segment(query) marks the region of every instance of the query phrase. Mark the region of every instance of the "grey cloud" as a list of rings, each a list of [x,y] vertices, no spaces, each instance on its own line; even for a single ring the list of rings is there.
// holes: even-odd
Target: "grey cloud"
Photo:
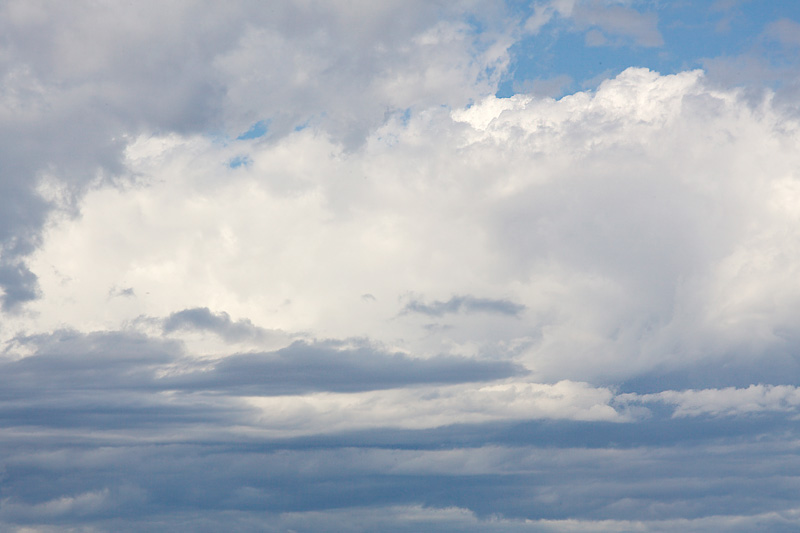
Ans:
[[[37,279],[25,261],[40,244],[43,225],[54,209],[73,215],[85,190],[99,180],[112,180],[124,173],[123,160],[126,142],[140,134],[240,132],[257,120],[269,120],[271,140],[291,132],[297,125],[314,121],[314,126],[333,133],[357,146],[370,129],[383,122],[387,107],[401,109],[419,105],[464,104],[475,96],[473,86],[485,72],[477,62],[468,79],[459,78],[450,86],[432,92],[411,81],[406,99],[393,98],[397,71],[416,72],[420,54],[441,53],[444,68],[455,55],[469,56],[476,35],[467,35],[449,48],[411,47],[407,45],[439,21],[439,11],[446,9],[456,18],[473,16],[490,19],[498,8],[461,2],[445,7],[418,1],[412,9],[407,2],[382,2],[369,7],[345,4],[280,2],[265,4],[246,1],[223,4],[204,2],[177,2],[166,6],[156,1],[100,3],[85,1],[48,5],[11,1],[0,6],[0,32],[4,37],[4,54],[0,64],[2,80],[0,135],[0,285],[3,311],[12,311],[38,296]],[[39,184],[48,179],[64,190],[42,194]],[[492,92],[492,80],[486,81],[483,92]]]
[[[123,391],[144,392],[180,391],[189,393],[222,391],[236,395],[271,395],[294,394],[312,391],[366,391],[428,383],[458,383],[495,380],[525,373],[525,369],[506,361],[483,361],[443,355],[425,359],[416,359],[400,353],[388,353],[365,342],[355,344],[332,341],[310,343],[299,341],[276,352],[233,354],[212,363],[187,357],[181,344],[175,341],[155,339],[139,334],[114,332],[83,334],[62,330],[53,334],[18,338],[18,344],[36,348],[35,354],[0,365],[0,398],[12,402],[23,400],[31,402],[68,394],[82,401],[86,393]]]
[[[421,362],[353,341],[298,343],[273,353],[233,355],[194,373],[180,343],[127,332],[81,333],[65,331],[16,339],[36,354],[4,363],[0,369],[0,420],[4,429],[0,445],[3,479],[0,526],[113,530],[192,531],[202,518],[213,524],[224,520],[253,530],[278,520],[299,530],[312,529],[320,515],[333,512],[351,525],[359,513],[391,507],[405,513],[416,507],[433,511],[458,508],[464,512],[439,517],[438,525],[449,531],[466,515],[474,525],[493,529],[497,520],[585,521],[588,527],[606,520],[634,521],[647,531],[668,523],[724,524],[726,519],[786,512],[794,507],[800,468],[794,444],[800,425],[789,413],[765,413],[748,417],[691,417],[676,419],[655,404],[650,417],[627,423],[552,421],[532,421],[455,425],[423,430],[397,430],[381,428],[290,438],[268,438],[258,431],[258,415],[237,401],[235,395],[303,390],[353,390],[366,380],[379,387],[449,380],[486,379],[503,367],[477,365],[460,358],[443,357]],[[405,527],[401,516],[387,521],[388,530]],[[161,375],[160,371],[177,368],[189,373]]]
[[[557,434],[580,434],[591,440],[598,424],[510,426],[472,425],[473,441],[460,440],[451,428],[440,429],[432,440],[430,432],[385,433],[377,431],[351,439],[273,440],[234,434],[176,436],[167,428],[145,440],[115,446],[115,433],[51,440],[29,432],[0,442],[0,452],[4,465],[4,495],[14,495],[0,504],[0,524],[73,526],[167,531],[170,525],[189,532],[199,516],[215,522],[225,516],[255,529],[258,520],[282,520],[301,530],[310,530],[320,514],[340,517],[349,528],[358,514],[393,507],[398,514],[419,507],[432,510],[463,509],[467,517],[492,530],[499,520],[554,520],[585,521],[588,528],[605,520],[635,521],[639,530],[656,531],[666,523],[724,524],[727,518],[744,522],[772,512],[787,517],[783,524],[797,524],[792,514],[800,464],[792,444],[798,424],[785,426],[783,436],[769,437],[771,429],[714,436],[695,442],[681,438],[680,427],[671,427],[668,420],[661,432],[671,438],[661,442],[654,438],[630,447],[624,435],[645,435],[661,422],[643,426],[627,425],[602,446],[587,447],[580,439],[563,441]],[[440,515],[439,526],[449,531],[465,514]],[[386,523],[390,531],[404,523],[399,516]],[[509,438],[522,433],[530,440],[526,443]],[[496,444],[480,444],[489,434]],[[419,446],[427,436],[430,445]]]
[[[527,308],[523,305],[507,300],[482,298],[467,295],[465,296],[454,296],[446,301],[437,301],[427,304],[419,300],[413,299],[403,308],[402,313],[416,313],[438,317],[448,314],[461,313],[490,313],[517,317]]]
[[[647,47],[655,47],[664,45],[663,39],[657,27],[658,18],[655,13],[643,13],[631,8],[620,5],[604,5],[598,1],[588,3],[579,3],[572,12],[573,20],[581,27],[598,27],[610,36],[620,36],[632,39],[635,44]],[[605,40],[599,41],[595,36],[595,41],[589,45],[599,45],[606,44]]]
[[[19,260],[11,259],[4,261],[0,260],[0,285],[3,289],[2,302],[2,308],[5,312],[17,309],[20,304],[33,300],[39,295],[39,292],[36,275],[28,269],[26,265]]]
[[[493,92],[497,79],[487,75],[487,70],[502,71],[502,65],[480,57],[469,58],[477,68],[469,70],[466,78],[459,74],[451,81],[441,78],[445,85],[434,87],[422,82],[428,68],[437,69],[437,75],[452,73],[453,62],[474,52],[473,44],[484,47],[492,41],[491,35],[505,7],[496,3],[455,2],[447,4],[416,1],[411,3],[392,1],[350,7],[342,3],[313,2],[302,6],[295,3],[277,4],[271,14],[271,24],[256,26],[243,33],[239,47],[216,58],[215,64],[223,75],[229,77],[226,104],[234,115],[251,116],[256,109],[270,117],[270,135],[289,131],[298,125],[310,123],[331,132],[349,148],[357,147],[370,129],[384,122],[387,113],[433,105],[466,105],[475,95],[475,84],[484,95]],[[443,12],[459,21],[466,15],[487,25],[480,36],[460,26],[452,38],[425,44],[415,39],[429,31],[439,31],[430,21],[442,19]]]
[[[179,343],[154,339],[138,334],[114,332],[83,334],[72,331],[60,331],[56,333],[17,338],[16,343],[36,350],[32,355],[3,363],[1,381],[3,385],[0,395],[7,400],[25,398],[29,399],[48,394],[59,394],[71,391],[113,390],[143,388],[149,383],[156,368],[173,363],[182,356],[182,349]]]
[[[664,390],[678,390],[708,388],[746,387],[754,383],[767,383],[775,385],[794,385],[800,382],[800,362],[792,352],[796,350],[796,342],[787,342],[775,349],[757,353],[740,352],[727,354],[722,358],[717,358],[705,361],[695,361],[688,365],[677,365],[671,368],[665,365],[655,370],[641,373],[619,384],[620,390],[625,392],[652,393]]]
[[[794,47],[800,46],[800,24],[792,20],[784,18],[769,24],[765,30],[765,35],[778,41],[785,46]]]
[[[59,331],[55,333],[16,338],[16,345],[35,350],[34,354],[0,364],[0,419],[6,427],[34,426],[61,428],[145,429],[205,422],[225,425],[241,418],[248,410],[221,398],[212,403],[199,398],[164,397],[155,382],[157,373],[180,363],[184,355],[182,345],[176,341],[156,339],[139,334],[120,332],[104,332],[85,334],[72,331]],[[16,350],[11,346],[6,352],[13,354]]]
[[[170,44],[175,35],[183,35],[178,41],[201,43],[210,35],[198,30],[190,13],[181,24],[161,10],[157,25],[139,16],[150,8],[142,2],[132,8],[123,4],[93,5],[83,2],[45,7],[32,3],[8,2],[1,7],[0,24],[6,51],[0,70],[4,88],[0,101],[3,112],[0,122],[0,160],[5,161],[0,183],[0,266],[4,271],[0,284],[4,311],[12,310],[37,297],[36,277],[25,264],[26,257],[40,244],[42,226],[53,209],[74,214],[78,199],[90,183],[121,173],[125,136],[160,130],[195,131],[209,127],[219,95],[208,97],[202,66],[210,63],[210,57],[190,57],[191,44],[180,50]],[[63,190],[54,195],[38,188],[43,181],[50,181]],[[147,28],[147,38],[141,38],[141,29]]]
[[[192,308],[173,313],[163,321],[163,330],[166,334],[181,330],[196,330],[213,332],[228,342],[234,342],[252,339],[257,340],[268,337],[270,332],[256,326],[248,319],[242,319],[234,322],[226,312],[213,313],[207,308]]]
[[[540,78],[536,79],[527,80],[521,83],[517,82],[514,83],[514,91],[520,93],[525,93],[534,95],[538,97],[552,97],[556,98],[562,96],[566,90],[574,81],[570,76],[563,74],[557,76],[545,79]]]
[[[224,358],[215,365],[213,370],[187,374],[163,380],[162,388],[225,390],[235,394],[295,394],[304,392],[324,390],[343,392],[375,390],[427,383],[459,383],[500,379],[525,373],[523,368],[505,361],[479,361],[450,356],[438,356],[427,359],[413,359],[401,353],[388,353],[367,344],[343,348],[334,343],[309,343],[298,341],[288,347],[271,353],[238,354]]]
[[[796,453],[800,424],[792,412],[672,419],[674,410],[657,402],[647,405],[649,417],[628,423],[527,422],[456,425],[420,431],[378,428],[286,439],[270,437],[274,428],[267,428],[240,396],[362,391],[440,383],[484,382],[523,374],[526,370],[508,361],[487,361],[444,355],[423,360],[359,340],[298,342],[278,351],[233,354],[217,360],[191,358],[180,341],[128,332],[61,332],[17,337],[0,364],[0,529],[135,531],[297,530],[464,531],[609,529],[658,531],[797,530],[800,459]],[[430,89],[417,74],[428,64],[438,75],[475,42],[467,29],[446,42],[417,46],[415,39],[446,11],[460,20],[469,3],[402,2],[372,2],[184,3],[67,3],[5,2],[0,13],[4,42],[0,99],[0,283],[3,309],[11,312],[37,296],[36,276],[24,262],[41,243],[44,224],[54,209],[74,214],[80,196],[94,181],[120,176],[126,139],[141,133],[244,131],[257,120],[271,120],[269,132],[259,142],[270,142],[306,120],[353,148],[392,109],[464,103],[475,94],[470,75]],[[737,242],[730,233],[760,217],[740,210],[730,191],[754,194],[751,181],[736,183],[736,154],[748,151],[752,144],[723,145],[742,123],[705,120],[718,101],[680,94],[684,116],[701,117],[671,130],[669,124],[653,124],[652,130],[675,135],[645,139],[667,157],[612,139],[613,148],[601,143],[621,120],[618,113],[603,119],[600,103],[586,115],[570,112],[574,125],[547,124],[547,146],[559,141],[554,132],[577,143],[563,148],[576,172],[539,180],[501,204],[492,216],[489,240],[505,251],[509,272],[519,266],[519,279],[542,272],[532,267],[554,264],[570,283],[572,272],[585,273],[597,286],[576,288],[574,321],[587,328],[547,332],[547,340],[569,337],[612,339],[613,363],[632,346],[636,364],[675,353],[678,370],[648,371],[622,386],[638,391],[702,385],[797,382],[794,300],[748,305],[745,312],[766,317],[758,324],[773,340],[740,348],[741,358],[715,337],[689,346],[658,342],[664,338],[691,341],[702,335],[680,323],[681,297],[697,287],[686,282],[705,265],[719,263]],[[651,47],[660,39],[653,16],[592,3],[575,12],[578,23]],[[269,333],[249,322],[199,307],[176,312],[159,323],[165,335],[189,331],[211,332],[230,342],[260,338]],[[527,308],[511,301],[462,295],[443,301],[411,300],[401,312],[440,318],[455,313],[520,317]],[[687,131],[698,128],[730,150],[709,150]],[[538,150],[535,131],[519,143],[525,154]],[[723,356],[700,364],[695,359],[709,347]],[[711,186],[720,175],[723,186],[706,196],[692,185]],[[542,366],[550,353],[551,343],[529,360]],[[755,137],[766,155],[773,141],[756,131]],[[44,177],[67,190],[40,190]],[[627,161],[626,169],[605,166],[605,158]],[[671,156],[679,152],[692,159],[685,168]],[[714,173],[714,180],[699,180],[699,171]],[[612,102],[626,102],[631,94],[622,92]],[[580,366],[590,362],[583,352],[576,357]],[[610,292],[583,297],[595,287]],[[652,90],[643,101],[657,107]],[[488,77],[476,92],[493,88]]]

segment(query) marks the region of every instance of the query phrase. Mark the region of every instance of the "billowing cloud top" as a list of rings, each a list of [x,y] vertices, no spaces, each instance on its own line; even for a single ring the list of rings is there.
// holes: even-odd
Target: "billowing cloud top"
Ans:
[[[3,78],[0,94],[0,297],[1,528],[10,531],[532,531],[783,531],[800,527],[796,471],[800,322],[800,114],[799,15],[790,7],[736,1],[690,6],[641,1],[554,1],[533,2],[271,2],[74,3],[6,2],[0,8]]]

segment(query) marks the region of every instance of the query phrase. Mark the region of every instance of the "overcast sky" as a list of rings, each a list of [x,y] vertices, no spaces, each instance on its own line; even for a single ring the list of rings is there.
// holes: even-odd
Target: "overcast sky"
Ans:
[[[518,0],[71,1],[3,0],[0,11],[0,530],[14,532],[416,532],[797,531],[800,527],[800,26],[800,4],[782,1]]]

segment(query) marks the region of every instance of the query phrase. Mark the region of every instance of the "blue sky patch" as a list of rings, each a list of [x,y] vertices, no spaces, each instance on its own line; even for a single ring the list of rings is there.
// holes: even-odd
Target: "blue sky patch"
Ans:
[[[249,165],[253,162],[250,157],[245,155],[240,155],[242,156],[237,156],[228,161],[228,166],[233,169],[234,169]]]
[[[259,138],[263,136],[267,133],[269,124],[269,120],[260,120],[252,125],[246,132],[237,137],[237,140],[245,140]]]
[[[710,58],[725,57],[730,58],[748,54],[755,56],[766,65],[797,65],[797,50],[789,50],[796,28],[774,28],[776,21],[800,20],[800,2],[719,1],[715,2],[655,2],[651,1],[613,2],[577,2],[569,14],[556,12],[536,31],[523,36],[510,48],[511,62],[510,69],[498,88],[497,97],[507,97],[520,92],[530,92],[544,96],[558,96],[597,86],[602,80],[613,77],[630,66],[644,67],[666,74],[703,67]],[[517,6],[515,11],[530,17],[534,11]]]

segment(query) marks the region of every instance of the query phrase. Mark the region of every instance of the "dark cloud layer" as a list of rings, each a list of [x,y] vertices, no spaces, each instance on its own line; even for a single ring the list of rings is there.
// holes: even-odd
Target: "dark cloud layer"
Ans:
[[[163,388],[200,389],[219,389],[241,394],[294,394],[319,390],[350,392],[391,388],[424,383],[458,383],[493,380],[524,374],[523,368],[505,361],[477,361],[451,356],[438,356],[423,360],[414,360],[403,354],[382,352],[368,345],[342,349],[335,343],[310,344],[299,341],[274,353],[259,353],[234,355],[221,360],[211,372],[190,373],[164,381]]]
[[[146,337],[140,334],[112,332],[84,335],[70,331],[17,339],[21,345],[37,347],[35,354],[0,365],[0,395],[10,401],[31,401],[36,397],[94,392],[145,391],[224,392],[239,395],[269,395],[296,394],[314,391],[367,391],[427,383],[459,383],[496,380],[524,373],[524,369],[507,361],[480,361],[454,356],[439,356],[427,359],[415,359],[400,353],[388,353],[363,342],[353,344],[339,341],[306,342],[298,341],[283,349],[273,352],[233,354],[213,362],[187,357],[179,343]],[[219,316],[200,313],[202,317]]]
[[[756,383],[767,383],[775,385],[795,385],[800,382],[800,364],[794,355],[782,350],[743,358],[737,354],[726,354],[726,357],[690,365],[685,365],[680,368],[669,368],[640,374],[619,384],[619,389],[626,392],[649,393],[664,390],[674,390],[735,387],[744,387]],[[795,349],[795,344],[782,347],[787,351]]]
[[[20,433],[5,439],[0,447],[4,465],[4,504],[0,512],[0,523],[96,526],[109,531],[117,519],[129,522],[121,529],[147,525],[152,531],[191,531],[190,523],[174,524],[183,513],[198,514],[212,521],[242,513],[255,520],[273,521],[286,514],[341,509],[344,518],[358,514],[351,502],[359,501],[359,507],[418,506],[434,509],[459,508],[471,511],[490,530],[498,517],[534,520],[634,520],[641,521],[712,518],[735,508],[744,517],[791,509],[800,478],[800,465],[790,441],[797,436],[797,424],[788,425],[780,438],[772,431],[778,420],[725,433],[712,430],[689,444],[678,439],[635,438],[657,428],[665,435],[685,430],[660,417],[644,426],[624,425],[610,430],[613,438],[600,444],[593,435],[604,425],[569,423],[441,428],[434,431],[368,432],[323,439],[282,440],[254,439],[232,433],[201,436],[175,436],[168,421],[145,441],[119,443],[118,432],[100,430],[70,438],[66,434],[55,440]],[[758,465],[746,460],[756,446],[761,450]],[[508,439],[519,432],[528,435],[527,439]],[[446,522],[434,530],[452,530]],[[165,522],[145,522],[160,515]]]
[[[427,383],[494,379],[519,371],[511,366],[450,357],[417,360],[350,341],[298,342],[276,352],[232,355],[196,370],[179,342],[130,333],[59,333],[17,338],[17,348],[33,349],[35,354],[2,364],[0,376],[0,460],[3,466],[1,527],[93,527],[103,531],[196,531],[198,516],[211,525],[226,520],[239,530],[267,530],[277,523],[292,523],[297,530],[315,529],[317,513],[337,512],[350,528],[364,508],[464,510],[477,527],[493,529],[499,520],[584,520],[634,520],[638,521],[713,520],[735,508],[744,518],[789,510],[800,487],[800,466],[792,443],[800,432],[794,413],[763,413],[747,417],[707,416],[674,418],[668,405],[649,404],[648,416],[627,422],[518,421],[447,425],[423,430],[372,428],[286,438],[263,436],[258,429],[259,412],[236,399],[241,394],[293,394],[305,391],[349,391]],[[386,531],[403,531],[403,517],[395,517]],[[430,530],[452,531],[455,526],[446,520]],[[750,462],[757,448],[759,462]]]

